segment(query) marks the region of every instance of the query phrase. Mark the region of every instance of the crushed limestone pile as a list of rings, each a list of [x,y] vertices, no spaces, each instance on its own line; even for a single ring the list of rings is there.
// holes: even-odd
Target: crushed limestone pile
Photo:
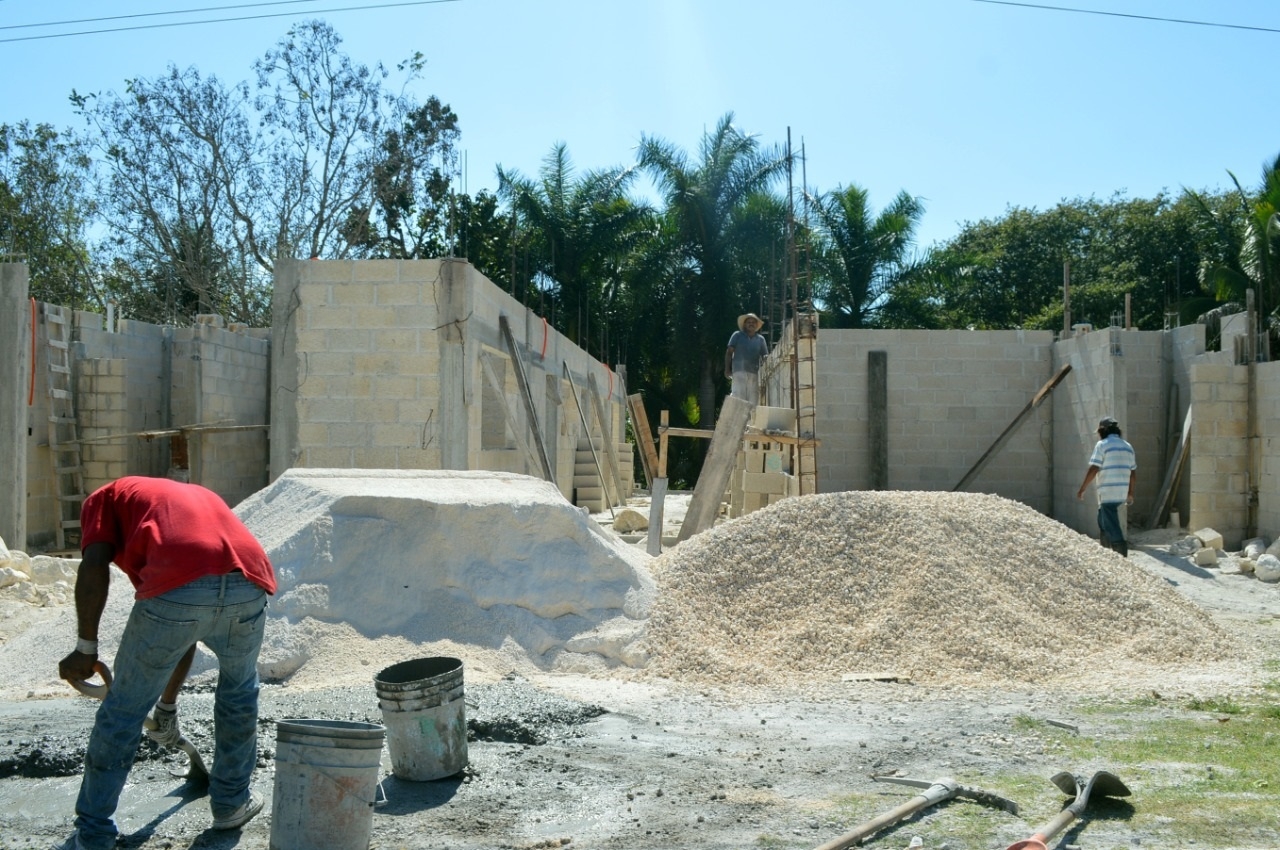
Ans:
[[[1105,689],[1111,681],[1135,681],[1133,673],[1241,657],[1242,648],[1202,612],[1161,581],[1082,535],[1018,502],[991,495],[924,492],[850,492],[788,499],[696,536],[650,564],[659,590],[648,628],[649,672],[674,679],[719,684],[798,684],[889,672],[927,685],[1068,682]]]

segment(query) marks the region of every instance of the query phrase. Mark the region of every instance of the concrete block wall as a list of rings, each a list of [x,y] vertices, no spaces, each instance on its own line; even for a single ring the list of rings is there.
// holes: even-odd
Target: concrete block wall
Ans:
[[[114,328],[106,328],[102,314],[79,312],[76,325],[77,358],[119,360],[126,362],[124,397],[127,414],[120,435],[167,428],[175,424],[171,416],[170,403],[173,396],[171,353],[172,328],[133,320],[119,320]],[[168,441],[130,437],[120,441],[126,454],[127,474],[164,476],[169,468]],[[85,481],[88,493],[113,479],[91,477]],[[90,412],[78,410],[82,423]]]
[[[1256,414],[1258,429],[1256,445],[1260,456],[1258,467],[1258,511],[1257,515],[1258,531],[1272,541],[1280,537],[1280,363],[1259,363],[1255,368]]]
[[[572,496],[574,455],[584,428],[574,400],[574,387],[594,437],[600,436],[587,390],[589,374],[596,380],[612,438],[624,435],[625,388],[614,372],[585,353],[464,261],[447,259],[411,261],[298,261],[279,264],[273,301],[271,477],[291,467],[484,469],[542,475],[541,469],[516,442],[511,420],[532,448],[532,426],[516,377],[517,365],[500,330],[500,319],[506,318],[517,347],[548,458],[562,493]],[[481,356],[485,356],[502,385],[499,393],[490,387]]]
[[[212,429],[187,431],[188,480],[197,482],[220,494],[232,506],[268,484],[268,436],[270,341],[265,331],[256,332],[244,327],[224,328],[220,316],[207,316],[191,327],[174,330],[172,348],[173,402],[171,418],[176,426],[199,425],[216,426]],[[215,430],[218,425],[233,426],[244,430]]]
[[[871,351],[887,351],[888,388],[889,488],[900,490],[952,490],[1051,376],[1051,331],[823,330],[817,337],[818,405],[817,418],[819,489],[822,493],[869,488],[867,359]],[[968,488],[973,491],[1000,493],[1048,513],[1051,487],[1043,471],[1049,462],[1049,411],[1040,409],[1017,430]]]
[[[1189,473],[1191,488],[1188,529],[1194,531],[1208,526],[1222,534],[1227,549],[1237,549],[1246,536],[1249,517],[1249,480],[1247,435],[1249,382],[1247,366],[1218,363],[1199,363],[1192,366],[1192,453]]]
[[[113,437],[128,433],[127,388],[128,361],[123,359],[86,359],[79,362],[76,393],[77,417],[80,423],[79,432],[82,440],[81,455],[86,494],[108,482],[129,473],[129,441]]]

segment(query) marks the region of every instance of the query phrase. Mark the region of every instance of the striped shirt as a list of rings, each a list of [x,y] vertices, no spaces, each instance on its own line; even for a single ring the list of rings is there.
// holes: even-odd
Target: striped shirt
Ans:
[[[1097,442],[1089,461],[1089,465],[1098,467],[1099,471],[1095,479],[1099,504],[1124,503],[1127,499],[1131,472],[1137,469],[1135,452],[1130,444],[1118,435],[1112,434]]]

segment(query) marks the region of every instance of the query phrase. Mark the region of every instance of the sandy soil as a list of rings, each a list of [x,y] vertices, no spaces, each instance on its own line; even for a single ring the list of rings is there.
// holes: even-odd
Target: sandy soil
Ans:
[[[870,774],[895,772],[925,780],[946,776],[980,787],[985,773],[1014,770],[1044,777],[1043,787],[1022,806],[1063,799],[1048,778],[1061,770],[1088,771],[1106,766],[1064,764],[1051,745],[1015,721],[1025,716],[1075,726],[1083,736],[1108,733],[1068,689],[930,690],[908,682],[850,681],[801,695],[764,688],[733,693],[692,686],[557,675],[506,676],[487,666],[467,673],[466,711],[474,739],[468,743],[470,766],[457,777],[422,784],[391,778],[389,755],[381,755],[385,801],[372,811],[372,848],[671,848],[816,847],[908,799],[915,791],[873,782]],[[174,758],[144,744],[118,811],[123,846],[133,848],[268,848],[277,719],[295,717],[382,721],[371,680],[367,685],[263,687],[260,761],[254,784],[267,800],[265,812],[240,831],[213,833],[203,790],[168,774]],[[81,696],[0,702],[0,848],[49,847],[69,834],[83,745],[95,703]],[[1174,587],[1250,644],[1276,645],[1278,588],[1229,569],[1202,569],[1168,553],[1168,532],[1139,536],[1130,558]],[[906,847],[914,834],[924,836],[926,848],[964,848],[947,836],[948,808],[958,802],[929,809],[922,817],[875,837],[873,846]],[[1070,831],[1053,846],[1128,847],[1152,844],[1121,817],[1091,820],[1082,831]],[[211,692],[184,696],[184,727],[197,745],[209,752]],[[1264,674],[1242,680],[1168,679],[1165,692],[1217,695],[1248,687]],[[1041,822],[992,810],[1002,847],[1029,834]],[[851,817],[837,802],[849,793],[877,794],[874,808]],[[8,637],[21,632],[20,618],[41,610],[6,608],[0,626]],[[1134,787],[1133,806],[1141,806],[1141,787]]]

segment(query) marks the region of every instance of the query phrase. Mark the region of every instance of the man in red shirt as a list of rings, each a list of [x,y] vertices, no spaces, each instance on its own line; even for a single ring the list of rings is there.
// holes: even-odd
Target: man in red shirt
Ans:
[[[257,754],[258,680],[256,667],[263,637],[267,596],[276,590],[274,571],[261,545],[218,495],[200,486],[165,479],[130,476],[104,486],[86,498],[81,511],[82,557],[75,589],[79,640],[75,649],[59,663],[60,677],[80,682],[93,676],[99,624],[109,594],[110,564],[114,561],[135,586],[135,602],[118,647],[114,681],[97,713],[86,753],[84,774],[76,808],[76,832],[63,846],[80,850],[107,850],[114,847],[118,830],[112,818],[139,743],[144,720],[179,663],[198,640],[218,658],[219,674],[215,698],[215,753],[209,787],[214,829],[237,829],[261,810],[263,799],[249,788]]]

